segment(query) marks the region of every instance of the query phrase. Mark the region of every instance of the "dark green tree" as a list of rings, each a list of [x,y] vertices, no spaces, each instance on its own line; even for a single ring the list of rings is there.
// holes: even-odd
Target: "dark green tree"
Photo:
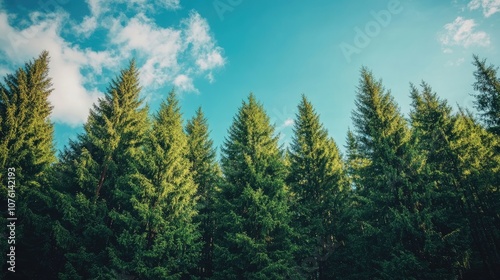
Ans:
[[[411,85],[412,110],[410,114],[412,129],[412,136],[419,154],[423,157],[425,164],[419,173],[417,183],[424,185],[424,195],[428,198],[421,213],[425,218],[425,245],[422,255],[429,263],[427,279],[454,279],[465,271],[469,251],[469,232],[464,211],[457,211],[456,207],[462,205],[462,196],[456,185],[456,167],[452,150],[450,148],[450,141],[453,137],[453,129],[457,118],[451,114],[452,109],[444,100],[440,100],[428,84],[422,83],[421,93],[415,86]]]
[[[474,55],[473,59],[474,59],[473,63],[476,68],[474,74],[476,81],[473,86],[475,90],[480,92],[474,96],[476,97],[475,106],[481,113],[482,119],[486,124],[490,131],[500,136],[500,79],[497,75],[497,69],[492,65],[487,65],[485,60],[480,60],[478,56]]]
[[[499,177],[500,155],[495,151],[499,144],[498,137],[485,129],[472,117],[471,113],[461,110],[453,128],[453,137],[449,140],[454,168],[454,184],[460,196],[462,202],[460,206],[468,223],[472,252],[469,265],[471,269],[468,274],[471,280],[477,277],[484,279],[498,279],[500,272],[500,215]]]
[[[288,196],[288,192],[284,182],[286,174],[282,151],[278,148],[278,138],[273,135],[274,131],[262,106],[251,93],[246,103],[245,101],[234,119],[223,147],[221,165],[225,180],[222,186],[217,206],[219,226],[217,228],[215,247],[215,264],[214,279],[285,279],[291,277],[300,277],[293,260],[294,247],[291,241],[292,232],[289,224],[290,220]]]
[[[418,257],[423,246],[424,235],[419,227],[422,222],[421,210],[425,196],[422,196],[422,186],[415,181],[415,173],[422,167],[422,162],[416,154],[412,144],[408,127],[390,93],[383,88],[381,81],[376,81],[371,72],[363,67],[356,101],[356,109],[353,114],[355,129],[355,143],[358,147],[355,151],[351,150],[350,154],[357,154],[357,159],[362,159],[363,165],[356,169],[358,181],[355,191],[355,206],[357,210],[353,220],[357,227],[350,240],[357,261],[353,264],[351,278],[376,279],[425,279],[425,262]]]
[[[134,182],[134,195],[130,198],[134,210],[129,213],[113,213],[128,225],[118,237],[118,246],[113,250],[114,261],[120,269],[130,276],[141,279],[179,279],[188,275],[189,271],[197,265],[200,248],[199,236],[196,225],[193,221],[196,211],[196,202],[195,198],[197,189],[192,177],[187,138],[183,130],[182,118],[178,101],[173,90],[161,105],[159,111],[154,117],[152,127],[145,142],[144,155],[140,162],[139,175],[129,179]]]
[[[194,181],[198,188],[197,197],[198,198],[197,205],[198,214],[194,221],[199,224],[199,230],[201,234],[201,240],[203,244],[200,261],[196,270],[196,274],[202,278],[210,278],[213,273],[214,234],[216,229],[215,202],[217,189],[221,179],[221,172],[216,159],[216,152],[213,146],[213,141],[210,139],[207,121],[200,107],[196,112],[196,115],[187,123],[186,128],[189,149],[188,156],[191,163],[191,171]]]
[[[327,131],[320,122],[319,117],[304,94],[299,105],[294,126],[294,133],[289,154],[290,158],[290,170],[288,178],[288,182],[295,198],[293,206],[295,210],[292,222],[298,234],[297,244],[300,249],[296,252],[299,257],[298,261],[303,263],[305,271],[309,279],[326,279],[333,273],[327,269],[328,260],[334,249],[342,240],[338,240],[342,235],[341,226],[346,188],[347,182],[340,153],[333,139],[329,138]]]
[[[120,275],[131,273],[118,259],[124,262],[129,261],[116,256],[116,251],[121,249],[128,230],[137,221],[133,218],[136,211],[133,203],[141,184],[137,179],[139,172],[137,163],[142,159],[143,145],[148,127],[147,108],[139,97],[140,89],[137,69],[133,60],[127,69],[122,70],[119,76],[112,81],[104,97],[99,99],[92,109],[84,128],[85,132],[62,153],[61,160],[56,169],[55,185],[60,194],[56,199],[61,218],[54,223],[55,240],[59,249],[65,253],[65,267],[58,277],[62,279],[84,279],[100,277],[100,279],[115,279]],[[124,255],[128,252],[121,251]]]

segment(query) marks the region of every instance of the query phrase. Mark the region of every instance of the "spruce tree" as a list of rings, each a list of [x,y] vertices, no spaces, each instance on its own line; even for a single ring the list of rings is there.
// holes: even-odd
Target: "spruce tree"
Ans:
[[[17,70],[14,75],[10,74],[4,78],[4,84],[0,84],[0,166],[3,171],[8,167],[14,167],[16,171],[16,176],[19,181],[23,181],[25,188],[29,185],[40,186],[38,179],[51,163],[55,162],[55,152],[53,144],[53,125],[49,119],[52,108],[48,99],[52,89],[51,79],[48,75],[49,67],[49,53],[45,51],[34,61],[26,63],[24,67]],[[0,180],[4,180],[6,172],[0,172]]]
[[[186,136],[183,130],[182,118],[178,101],[173,90],[161,105],[159,110],[154,117],[152,126],[144,146],[144,154],[140,161],[139,175],[129,178],[133,183],[133,194],[130,198],[133,208],[130,213],[124,213],[116,212],[117,217],[123,220],[127,225],[118,236],[118,244],[113,250],[114,262],[127,276],[143,279],[180,279],[187,276],[189,272],[197,264],[200,246],[198,232],[193,220],[196,213],[195,197],[197,190],[191,174],[191,164],[188,158],[189,150]]]
[[[456,180],[455,173],[455,165],[450,147],[450,141],[453,137],[453,129],[456,119],[451,112],[451,108],[444,100],[440,100],[428,84],[422,83],[421,93],[415,86],[411,85],[412,110],[410,114],[412,133],[419,154],[424,158],[425,164],[418,174],[418,183],[423,184],[428,206],[421,212],[425,217],[426,246],[422,253],[430,264],[427,279],[452,279],[465,271],[469,251],[468,230],[465,220],[465,215],[463,207],[458,212],[456,207],[462,205],[462,196],[454,184]]]
[[[468,223],[472,252],[469,264],[470,266],[469,277],[480,277],[484,279],[498,279],[499,275],[500,259],[499,251],[500,245],[500,209],[499,204],[500,198],[498,189],[500,157],[495,149],[499,144],[497,136],[487,131],[472,117],[471,113],[461,110],[453,128],[453,136],[449,142],[454,168],[454,185],[459,193],[462,203],[461,208]]]
[[[99,99],[92,109],[84,128],[84,133],[63,152],[60,164],[56,165],[57,175],[54,180],[60,195],[55,199],[62,217],[53,226],[57,245],[65,254],[65,266],[59,277],[63,279],[83,279],[99,277],[103,279],[115,279],[120,275],[130,273],[116,259],[116,248],[120,248],[128,229],[135,223],[133,199],[137,194],[139,184],[136,179],[139,173],[137,164],[142,157],[142,147],[148,127],[147,113],[148,109],[140,98],[140,89],[135,61],[131,61],[129,67],[121,71],[120,75],[112,81],[104,97]]]
[[[49,54],[45,50],[35,59],[27,63],[13,74],[7,75],[4,79],[5,84],[0,84],[0,180],[4,183],[1,189],[1,205],[7,205],[7,198],[13,199],[16,205],[15,210],[16,222],[16,244],[11,244],[16,246],[16,273],[9,273],[12,279],[38,278],[49,266],[47,259],[50,255],[47,249],[49,243],[46,232],[50,227],[51,219],[47,218],[45,210],[47,206],[45,193],[49,191],[46,180],[51,164],[55,162],[55,155],[53,143],[53,125],[49,119],[52,108],[48,99],[52,89],[51,79],[48,75],[49,69]],[[16,184],[11,186],[13,191],[7,197],[7,171],[14,171],[15,177],[10,176]],[[4,269],[1,273],[7,272],[4,253],[1,258]],[[1,244],[3,249],[7,242]]]
[[[217,206],[219,224],[217,231],[215,246],[215,264],[214,279],[285,279],[289,277],[301,277],[297,273],[293,260],[294,247],[291,242],[291,229],[289,225],[290,219],[288,200],[288,194],[284,181],[286,174],[282,151],[278,148],[278,138],[273,135],[274,131],[262,106],[252,93],[242,105],[233,121],[223,147],[221,165],[225,180],[222,186]]]
[[[473,59],[474,59],[473,63],[476,68],[474,74],[476,81],[473,86],[476,91],[480,92],[474,96],[476,97],[475,106],[481,113],[482,118],[485,122],[489,129],[491,131],[497,135],[500,135],[500,77],[497,76],[497,69],[492,65],[486,66],[486,60],[480,60],[478,56],[474,55]]]
[[[198,198],[197,205],[198,214],[194,221],[199,224],[199,230],[201,234],[202,248],[200,261],[196,270],[196,274],[203,278],[210,278],[213,273],[213,267],[214,235],[216,227],[215,208],[215,201],[217,188],[221,178],[220,170],[216,158],[216,152],[213,146],[213,142],[209,136],[208,125],[201,108],[196,111],[196,115],[186,124],[186,131],[188,138],[188,144],[189,148],[188,157],[191,163],[191,171],[194,181],[198,188],[197,197]]]
[[[356,110],[353,114],[356,142],[359,146],[357,152],[366,165],[358,169],[359,185],[356,185],[356,214],[353,222],[359,225],[350,242],[357,248],[353,250],[358,260],[353,266],[352,278],[415,279],[424,278],[425,264],[418,256],[424,237],[419,226],[423,219],[419,214],[423,198],[420,184],[414,183],[415,171],[421,168],[422,163],[416,155],[411,143],[409,129],[390,93],[384,89],[381,82],[374,79],[371,72],[363,67],[356,100]]]
[[[288,181],[295,198],[293,207],[295,210],[292,222],[298,234],[298,251],[299,261],[303,262],[309,279],[327,279],[332,272],[328,270],[328,259],[333,252],[334,247],[343,240],[338,238],[342,236],[341,225],[342,218],[346,187],[342,160],[338,149],[332,138],[328,137],[327,131],[320,122],[319,117],[312,105],[303,94],[299,107],[294,127],[294,134],[291,145],[290,154],[290,169]]]

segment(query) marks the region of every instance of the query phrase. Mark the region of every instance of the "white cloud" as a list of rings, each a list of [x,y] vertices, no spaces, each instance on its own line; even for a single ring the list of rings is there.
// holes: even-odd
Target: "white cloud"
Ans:
[[[181,8],[180,4],[180,0],[157,0],[153,1],[139,0],[86,0],[90,11],[90,15],[85,16],[82,22],[73,25],[73,29],[77,34],[86,38],[93,34],[98,27],[107,27],[102,25],[103,19],[111,12],[119,10],[119,11],[123,10],[123,5],[126,5],[127,9],[132,11],[137,14],[148,12],[153,12],[157,11],[157,7],[162,7],[168,10],[176,10]],[[122,7],[118,8],[120,4]],[[101,26],[98,24],[101,23]]]
[[[9,19],[18,16],[8,14],[0,8],[0,54],[0,58],[9,62],[11,66],[18,67],[28,60],[38,56],[42,50],[48,50],[51,56],[49,76],[53,78],[53,91],[50,97],[50,101],[54,107],[52,117],[54,121],[76,126],[84,122],[93,103],[102,95],[96,87],[95,81],[102,80],[104,71],[117,73],[117,69],[130,59],[135,58],[139,67],[140,80],[146,100],[153,100],[156,88],[175,86],[179,92],[198,92],[194,84],[196,78],[205,78],[210,82],[214,81],[213,72],[224,66],[223,49],[217,45],[206,20],[194,11],[177,26],[169,27],[158,26],[155,21],[144,13],[137,13],[133,18],[127,18],[123,13],[118,16],[110,14],[108,1],[100,0],[87,0],[91,12],[80,25],[72,25],[69,20],[69,15],[61,10],[50,14],[34,13],[29,15],[30,20],[14,26],[9,23]],[[77,43],[67,41],[61,34],[67,34],[68,29],[73,31],[78,35],[90,36],[97,28],[102,28],[108,33],[102,43],[106,45],[106,51],[95,51],[89,48],[83,49]],[[162,7],[173,9],[180,4],[178,0],[162,0]],[[145,0],[134,0],[126,4],[134,6],[147,5]],[[125,0],[113,0],[114,4]],[[0,71],[6,72],[4,65]]]
[[[212,71],[223,66],[225,62],[222,52],[222,48],[216,45],[215,40],[211,35],[208,23],[197,12],[191,12],[188,18],[183,20],[180,28],[164,27],[157,26],[152,19],[141,13],[127,21],[114,19],[108,35],[110,39],[111,44],[116,46],[121,52],[123,57],[132,54],[143,62],[140,72],[141,85],[155,89],[170,83],[175,84],[177,79],[183,75],[189,75],[192,83],[188,86],[178,86],[179,90],[186,91],[198,92],[191,79],[197,76],[203,76],[213,83]]]
[[[97,26],[97,17],[90,16],[85,16],[83,22],[79,25],[74,26],[74,30],[78,35],[83,36],[87,38],[96,30]]]
[[[469,2],[468,7],[471,10],[475,10],[481,8],[482,8],[484,16],[489,17],[494,14],[498,12],[500,12],[500,0],[471,0],[473,1]]]
[[[162,28],[157,26],[148,18],[144,14],[139,14],[126,23],[124,26],[120,23],[116,22],[113,29],[110,33],[111,43],[116,44],[123,54],[125,56],[135,51],[136,55],[142,57],[145,61],[140,70],[140,75],[141,82],[144,86],[156,88],[163,85],[167,82],[172,80],[179,67],[177,58],[182,50],[182,45],[180,31],[170,28]]]
[[[290,118],[288,119],[286,119],[283,124],[284,127],[289,127],[294,125],[294,120]]]
[[[180,0],[162,0],[160,1],[156,1],[161,4],[162,4],[162,6],[168,9],[174,10],[175,9],[179,9],[180,7]]]
[[[53,106],[52,119],[57,122],[62,122],[74,126],[80,124],[85,121],[88,114],[88,110],[101,94],[95,90],[87,91],[81,70],[86,67],[96,72],[102,71],[103,63],[111,64],[112,59],[109,52],[95,52],[91,50],[82,50],[77,46],[73,46],[58,35],[63,23],[67,18],[67,14],[55,13],[45,15],[33,13],[30,17],[32,22],[27,28],[20,30],[10,25],[7,14],[0,10],[0,31],[4,36],[0,37],[0,43],[1,49],[10,62],[18,67],[28,60],[38,56],[42,50],[49,50],[51,56],[49,75],[52,79],[54,90],[48,99]]]
[[[194,87],[192,79],[186,75],[182,74],[180,74],[174,79],[174,83],[177,92],[198,92]]]
[[[449,23],[444,26],[445,32],[440,36],[440,41],[444,49],[444,52],[448,53],[452,51],[450,47],[455,46],[461,46],[467,48],[471,46],[488,46],[490,43],[490,38],[488,34],[482,31],[476,31],[474,30],[477,25],[473,19],[463,19],[462,17],[458,17],[451,23]]]
[[[451,60],[447,62],[447,66],[456,67],[457,67],[461,65],[465,62],[465,58],[461,57],[463,58],[459,58],[455,60]]]
[[[196,58],[196,65],[198,66],[198,70],[203,71],[210,71],[213,69],[223,66],[225,63],[222,53],[223,49],[215,45],[214,39],[209,35],[210,29],[208,23],[198,13],[192,12],[189,18],[183,21],[185,28],[184,34],[185,38],[185,44],[191,47],[192,56]]]

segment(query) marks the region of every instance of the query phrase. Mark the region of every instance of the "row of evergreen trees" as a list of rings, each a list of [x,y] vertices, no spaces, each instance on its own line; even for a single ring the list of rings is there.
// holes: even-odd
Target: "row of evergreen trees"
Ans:
[[[230,127],[218,162],[205,117],[201,109],[184,125],[177,97],[172,91],[153,116],[148,116],[149,108],[141,98],[137,67],[133,61],[110,84],[105,95],[92,108],[83,132],[56,157],[53,142],[53,126],[49,118],[52,109],[48,100],[52,87],[49,75],[49,55],[44,51],[40,56],[6,77],[0,87],[0,173],[2,205],[7,205],[6,171],[10,166],[16,169],[16,214],[18,218],[16,233],[16,274],[3,269],[0,278],[27,279],[375,279],[498,279],[500,274],[500,82],[495,68],[474,57],[477,97],[476,105],[483,119],[479,121],[468,111],[462,108],[456,113],[424,83],[419,87],[411,86],[412,109],[408,120],[404,118],[389,91],[366,69],[362,68],[353,116],[354,130],[347,133],[347,154],[343,157],[308,99],[302,96],[295,119],[293,141],[287,150],[278,144],[278,137],[263,107],[252,94],[242,104]],[[7,252],[7,242],[1,241],[2,252]],[[6,254],[2,253],[0,260],[6,268]]]

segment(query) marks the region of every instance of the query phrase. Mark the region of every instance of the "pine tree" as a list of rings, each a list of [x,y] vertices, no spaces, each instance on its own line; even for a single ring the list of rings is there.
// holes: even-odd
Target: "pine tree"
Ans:
[[[11,275],[14,279],[37,278],[41,271],[46,270],[48,266],[47,238],[45,232],[51,220],[44,216],[45,201],[41,201],[47,191],[46,178],[51,164],[55,162],[55,155],[53,143],[53,125],[49,119],[52,108],[49,103],[48,98],[52,90],[51,80],[48,75],[49,69],[49,54],[45,50],[34,60],[27,63],[13,74],[7,75],[4,80],[5,85],[0,84],[0,181],[5,183],[1,189],[1,205],[7,205],[7,170],[15,170],[15,186],[8,197],[16,201],[15,216],[19,217],[16,223],[16,244],[10,244],[16,246],[16,273]],[[0,260],[6,265],[3,254]],[[3,249],[7,242],[1,244]],[[2,273],[8,270],[3,268]]]
[[[221,178],[220,170],[216,158],[216,152],[213,146],[213,142],[209,137],[209,133],[207,121],[200,107],[196,112],[196,115],[187,123],[186,128],[189,150],[188,157],[192,165],[191,171],[195,183],[198,187],[197,198],[198,196],[197,208],[199,212],[194,221],[200,225],[201,240],[203,244],[201,256],[196,272],[201,278],[210,278],[213,273],[213,241],[216,227],[215,208],[215,201],[217,188]]]
[[[492,65],[486,66],[486,60],[480,60],[478,56],[474,55],[474,60],[473,64],[477,68],[474,74],[476,81],[474,84],[474,89],[480,92],[474,96],[476,97],[475,106],[481,113],[483,119],[490,130],[497,135],[500,135],[500,77],[497,76],[497,69]]]
[[[320,122],[318,114],[314,110],[312,104],[303,96],[298,107],[290,153],[290,169],[288,182],[296,198],[293,205],[295,210],[292,224],[296,227],[298,233],[299,251],[297,252],[302,261],[309,266],[305,268],[310,279],[327,279],[327,261],[332,253],[334,248],[339,242],[341,216],[346,189],[342,159],[336,145]]]
[[[287,192],[284,182],[286,174],[282,153],[278,147],[278,138],[273,135],[274,131],[262,106],[251,93],[247,102],[242,105],[229,130],[229,135],[223,145],[221,165],[225,180],[221,188],[220,197],[217,205],[219,226],[217,230],[215,246],[215,264],[214,279],[284,279],[295,276],[300,277],[297,273],[293,260],[294,249],[290,239],[292,234],[289,224],[290,219]]]
[[[127,69],[122,70],[120,75],[112,81],[104,97],[99,99],[92,109],[84,128],[85,132],[63,152],[60,163],[55,167],[57,171],[54,183],[60,193],[56,199],[61,217],[54,225],[55,240],[60,251],[64,251],[66,260],[64,270],[59,276],[62,279],[72,279],[100,277],[104,279],[116,279],[118,275],[126,273],[116,260],[115,250],[123,244],[123,236],[135,221],[130,217],[134,215],[133,199],[137,194],[139,184],[136,179],[139,173],[137,164],[140,160],[143,152],[142,147],[148,127],[147,108],[139,97],[140,89],[137,69],[133,60]]]

